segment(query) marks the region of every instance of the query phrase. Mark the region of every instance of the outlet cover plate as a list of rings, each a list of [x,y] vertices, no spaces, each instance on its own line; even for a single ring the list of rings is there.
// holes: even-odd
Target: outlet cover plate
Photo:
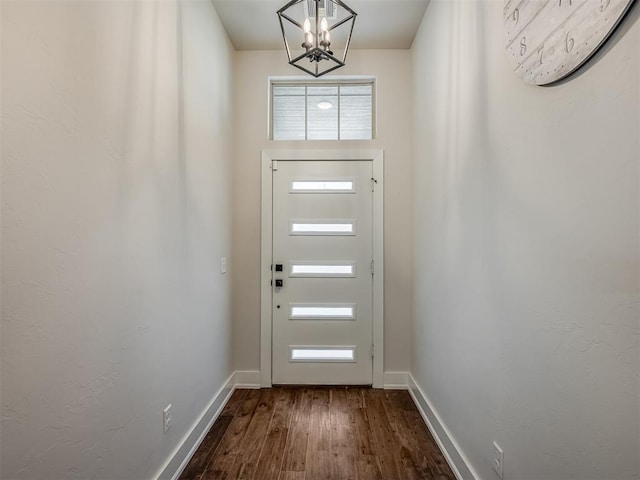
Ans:
[[[503,479],[503,468],[504,454],[502,449],[494,440],[493,445],[493,452],[492,465],[497,474],[500,479]]]
[[[163,433],[165,433],[170,429],[172,425],[171,410],[172,404],[169,404],[163,411]]]

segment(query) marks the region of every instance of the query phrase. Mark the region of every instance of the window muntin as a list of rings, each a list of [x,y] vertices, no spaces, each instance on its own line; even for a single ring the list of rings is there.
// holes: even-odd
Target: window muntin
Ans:
[[[373,138],[373,101],[374,85],[373,81],[357,83],[348,82],[330,83],[298,83],[272,82],[271,93],[271,139],[276,140],[368,140]]]

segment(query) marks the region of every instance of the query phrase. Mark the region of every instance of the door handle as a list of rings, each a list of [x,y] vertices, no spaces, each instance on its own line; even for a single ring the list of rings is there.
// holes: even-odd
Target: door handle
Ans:
[[[275,286],[276,288],[280,288],[283,287],[283,279],[275,279]]]

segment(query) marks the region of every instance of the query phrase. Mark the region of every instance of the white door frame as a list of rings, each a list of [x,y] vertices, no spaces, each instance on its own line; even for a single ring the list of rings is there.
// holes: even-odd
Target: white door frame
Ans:
[[[273,247],[272,214],[273,182],[271,169],[274,161],[302,161],[307,160],[336,161],[371,161],[374,177],[376,181],[373,196],[373,230],[372,235],[375,272],[373,279],[373,316],[372,320],[374,353],[373,360],[373,388],[383,388],[384,350],[384,251],[383,247],[384,235],[383,223],[384,163],[383,150],[262,150],[261,229],[261,340],[260,367],[261,387],[272,387],[272,302],[271,271]]]

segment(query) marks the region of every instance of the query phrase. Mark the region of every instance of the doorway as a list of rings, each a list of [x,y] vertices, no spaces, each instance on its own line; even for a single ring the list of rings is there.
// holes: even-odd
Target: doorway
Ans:
[[[274,384],[356,384],[382,386],[383,366],[383,216],[383,157],[381,151],[354,152],[334,151],[262,152],[261,366],[261,386],[266,387]]]

